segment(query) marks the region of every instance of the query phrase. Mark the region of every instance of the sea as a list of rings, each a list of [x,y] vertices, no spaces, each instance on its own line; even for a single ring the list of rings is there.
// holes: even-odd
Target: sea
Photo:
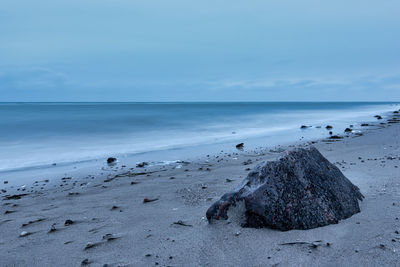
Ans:
[[[213,153],[222,150],[234,150],[237,143],[243,142],[248,149],[259,146],[272,147],[281,144],[327,137],[329,133],[324,126],[333,125],[333,134],[343,134],[343,130],[351,125],[356,129],[364,122],[376,121],[374,115],[381,115],[399,108],[399,104],[390,102],[256,102],[230,103],[182,102],[158,103],[154,102],[140,103],[90,103],[0,103],[0,179],[8,174],[32,169],[55,168],[59,166],[77,166],[81,163],[96,162],[103,162],[110,156],[123,160],[128,158],[134,161],[170,162]],[[301,125],[311,126],[305,129],[300,129]]]

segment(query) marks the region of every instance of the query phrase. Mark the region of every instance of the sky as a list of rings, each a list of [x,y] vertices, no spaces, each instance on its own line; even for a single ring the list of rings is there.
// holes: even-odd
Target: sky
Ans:
[[[262,0],[209,0],[195,1],[179,0],[147,1],[123,0],[2,0],[0,7],[0,101],[226,101],[400,101],[400,1],[373,0],[359,1],[282,0],[278,1]]]

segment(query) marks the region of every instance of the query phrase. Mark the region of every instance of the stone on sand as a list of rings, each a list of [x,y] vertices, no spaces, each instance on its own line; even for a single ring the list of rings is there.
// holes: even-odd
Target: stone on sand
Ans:
[[[349,218],[360,211],[358,200],[362,200],[363,196],[360,192],[359,188],[352,184],[341,172],[337,167],[324,158],[316,148],[312,147],[307,149],[300,148],[290,151],[275,161],[270,161],[258,166],[249,173],[247,177],[237,189],[222,196],[220,200],[213,204],[206,213],[209,222],[220,219],[228,219],[228,210],[235,206],[239,206],[239,202],[244,202],[244,209],[231,209],[243,214],[245,221],[242,226],[256,228],[267,227],[285,231],[293,229],[310,229],[336,223],[343,219]]]

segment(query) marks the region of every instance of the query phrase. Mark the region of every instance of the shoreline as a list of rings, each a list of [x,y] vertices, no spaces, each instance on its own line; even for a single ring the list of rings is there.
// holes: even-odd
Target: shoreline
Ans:
[[[400,223],[400,123],[394,123],[381,126],[379,120],[361,136],[351,135],[342,139],[323,139],[279,146],[274,151],[269,147],[250,151],[232,152],[225,151],[189,162],[184,161],[174,164],[138,168],[131,166],[122,167],[121,162],[100,175],[88,175],[84,177],[64,177],[51,182],[41,181],[33,184],[34,192],[29,192],[29,187],[0,194],[2,218],[0,222],[0,266],[41,266],[45,265],[78,266],[87,259],[91,266],[172,266],[186,266],[189,262],[196,266],[263,266],[267,265],[330,266],[378,265],[397,266],[400,253]],[[294,147],[304,147],[313,145],[331,162],[340,168],[344,175],[360,188],[366,199],[361,204],[361,212],[337,224],[304,231],[296,230],[283,232],[267,229],[241,228],[234,219],[209,225],[204,217],[208,207],[223,194],[240,184],[251,168],[263,161],[275,159],[284,150]],[[319,240],[332,245],[311,249],[305,245],[284,246],[279,244],[287,242],[312,242]],[[28,194],[17,199],[5,199],[8,194]],[[115,240],[103,239],[108,234],[114,235]],[[145,198],[156,201],[149,203],[142,203]],[[68,220],[72,220],[73,224],[64,224]],[[29,234],[19,237],[24,231]],[[180,221],[190,227],[176,223]]]
[[[349,134],[342,131],[348,126],[331,124],[334,128],[330,130],[325,129],[325,124],[310,125],[303,129],[299,123],[296,134],[291,133],[286,136],[281,135],[278,143],[276,137],[260,136],[241,138],[216,142],[209,144],[194,144],[189,146],[157,150],[139,153],[130,153],[126,154],[110,153],[108,157],[116,157],[118,161],[117,165],[123,166],[135,167],[137,163],[145,161],[152,165],[168,165],[171,163],[179,161],[201,161],[206,159],[206,155],[212,154],[221,155],[218,151],[223,151],[226,153],[242,153],[234,148],[237,143],[244,142],[247,153],[258,150],[268,151],[283,146],[297,145],[302,143],[320,141],[329,137],[328,132],[333,130],[333,135],[345,136]],[[11,189],[26,185],[26,187],[39,180],[48,180],[53,181],[64,177],[69,176],[81,179],[89,175],[105,177],[104,173],[115,172],[106,162],[106,158],[102,157],[80,161],[64,162],[56,162],[38,166],[25,167],[0,171],[0,189]],[[386,122],[393,112],[385,112],[379,115],[384,119],[378,120],[371,115],[369,121],[368,119],[354,123],[353,134],[367,132],[371,127],[381,127],[379,123]],[[368,127],[361,127],[365,123],[369,125]],[[8,185],[3,184],[4,180],[8,182]],[[397,109],[398,105],[393,104]]]
[[[7,120],[7,113],[3,114],[5,118],[2,141],[3,151],[0,155],[0,180],[5,177],[10,180],[14,172],[18,172],[24,177],[31,172],[35,172],[41,177],[40,170],[52,169],[55,174],[61,170],[67,172],[74,167],[80,168],[90,165],[94,167],[102,167],[99,163],[111,156],[126,160],[125,164],[132,164],[132,158],[138,161],[147,161],[182,160],[195,154],[199,155],[214,152],[219,148],[226,150],[236,142],[245,142],[248,146],[252,141],[255,148],[258,144],[271,146],[298,140],[303,134],[306,139],[312,140],[324,137],[328,133],[323,129],[310,129],[301,132],[299,128],[301,124],[318,126],[329,122],[335,126],[335,131],[342,131],[350,124],[357,125],[357,122],[372,120],[374,115],[381,114],[400,106],[394,103],[366,103],[358,105],[319,103],[311,105],[291,104],[284,108],[268,103],[254,107],[247,112],[245,103],[238,103],[235,107],[244,110],[245,115],[240,116],[237,111],[229,117],[227,113],[230,109],[226,107],[211,107],[216,116],[221,111],[226,120],[214,119],[197,122],[198,126],[190,120],[187,126],[183,126],[192,117],[196,121],[196,114],[206,111],[206,107],[189,109],[191,115],[180,119],[179,115],[168,109],[167,110],[170,117],[175,114],[170,122],[172,126],[179,122],[179,126],[173,130],[168,127],[159,128],[159,133],[151,132],[152,138],[140,138],[147,127],[126,128],[120,121],[116,124],[100,120],[102,127],[93,126],[89,127],[90,121],[79,122],[82,118],[76,116],[76,111],[72,112],[71,118],[65,118],[68,126],[63,126],[63,116],[57,120],[42,113],[44,122],[33,115],[31,124],[15,115],[24,107],[9,112],[10,119]],[[133,119],[129,109],[125,108],[121,115],[120,106],[116,106],[113,113],[109,115],[116,119],[124,120]],[[99,119],[103,117],[92,110],[87,116]],[[27,111],[41,114],[42,109],[34,106]],[[91,130],[98,129],[99,133],[87,131],[88,126]],[[60,108],[56,105],[51,107],[56,111]],[[40,139],[35,138],[39,133],[43,137]],[[14,125],[26,125],[20,129]],[[83,113],[88,111],[79,106]],[[32,138],[28,137],[27,133],[32,133]],[[72,126],[69,120],[76,121]],[[101,110],[105,107],[100,106],[96,109]],[[201,133],[196,130],[204,131],[204,137]],[[179,104],[176,108],[183,109]],[[131,108],[138,108],[134,104]],[[35,130],[44,127],[41,131]],[[170,157],[175,154],[175,158]]]

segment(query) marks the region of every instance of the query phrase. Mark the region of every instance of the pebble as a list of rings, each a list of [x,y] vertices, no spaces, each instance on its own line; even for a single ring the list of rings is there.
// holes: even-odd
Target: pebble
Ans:
[[[68,219],[67,219],[64,224],[66,226],[72,225],[74,222],[72,220]]]
[[[20,237],[22,237],[30,235],[32,233],[30,233],[26,231],[22,231],[20,234]]]

